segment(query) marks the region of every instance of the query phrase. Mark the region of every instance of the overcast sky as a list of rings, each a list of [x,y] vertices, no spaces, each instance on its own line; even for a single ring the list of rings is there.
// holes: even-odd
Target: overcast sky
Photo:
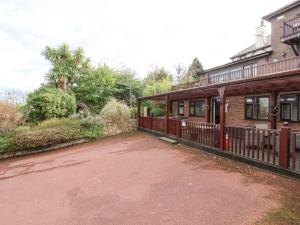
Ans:
[[[0,87],[30,90],[37,88],[44,79],[44,75],[49,69],[49,64],[40,53],[46,45],[57,46],[64,42],[70,44],[72,48],[80,46],[85,50],[86,56],[90,58],[95,66],[104,63],[116,68],[124,66],[134,69],[140,78],[144,77],[148,71],[157,66],[163,66],[172,73],[176,64],[189,65],[194,57],[198,57],[205,69],[228,62],[231,56],[254,43],[254,30],[260,23],[261,17],[282,6],[291,2],[293,0],[274,0],[270,1],[254,0],[249,1],[235,0],[207,0],[203,1],[197,0],[92,0],[50,0],[46,1],[36,0],[0,0]]]

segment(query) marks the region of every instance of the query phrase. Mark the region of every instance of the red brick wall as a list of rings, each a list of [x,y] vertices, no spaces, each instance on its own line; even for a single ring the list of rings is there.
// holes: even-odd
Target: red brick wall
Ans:
[[[290,46],[281,42],[281,38],[283,34],[283,32],[281,26],[282,26],[284,21],[287,21],[292,19],[295,18],[300,11],[300,7],[298,7],[285,13],[272,19],[271,22],[271,27],[272,31],[271,36],[271,44],[273,52],[271,56],[271,60],[277,59],[278,60],[283,59],[282,53],[285,52],[286,54],[286,58],[293,57],[295,56],[294,52]]]
[[[226,102],[229,102],[229,105],[227,109],[226,116],[225,114],[226,125],[248,126],[253,126],[257,124],[267,124],[270,129],[271,121],[254,120],[245,119],[245,104],[244,104],[246,96],[231,96],[226,98]],[[264,96],[269,95],[268,92],[267,94],[263,94]]]

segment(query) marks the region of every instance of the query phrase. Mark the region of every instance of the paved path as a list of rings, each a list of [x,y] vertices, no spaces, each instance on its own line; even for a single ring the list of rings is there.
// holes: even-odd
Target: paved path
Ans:
[[[268,186],[258,183],[246,181],[245,176],[235,172],[231,172],[221,169],[216,165],[216,161],[202,157],[203,154],[190,151],[181,147],[174,147],[160,141],[155,137],[142,133],[137,132],[130,134],[104,139],[95,142],[67,148],[62,150],[9,160],[0,162],[0,224],[7,225],[104,225],[109,224],[113,225],[122,224],[128,225],[159,224],[163,225],[174,224],[187,225],[252,224],[272,208],[278,207],[278,202],[271,197],[275,190],[272,186]]]

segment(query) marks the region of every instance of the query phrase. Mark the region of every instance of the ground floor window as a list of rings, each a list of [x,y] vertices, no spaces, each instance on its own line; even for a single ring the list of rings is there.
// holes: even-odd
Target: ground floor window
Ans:
[[[269,119],[270,102],[270,98],[265,96],[261,96],[263,97],[249,97],[245,98],[245,118],[250,119],[266,120]]]
[[[178,102],[178,115],[180,116],[184,116],[184,102]]]
[[[192,116],[205,116],[205,101],[203,100],[197,100],[193,101],[190,101],[189,104],[189,115]]]
[[[300,119],[300,111],[299,106],[300,108],[299,99],[299,95],[284,95],[286,96],[281,96],[280,100],[281,112],[281,120],[290,121],[299,121]]]

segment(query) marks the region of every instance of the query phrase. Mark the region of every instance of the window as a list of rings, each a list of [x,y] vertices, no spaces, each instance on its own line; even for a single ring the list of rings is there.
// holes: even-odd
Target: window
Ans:
[[[189,115],[192,116],[205,116],[205,101],[203,100],[198,100],[194,101],[190,101],[189,104]]]
[[[299,121],[300,119],[299,111],[300,111],[299,106],[300,108],[299,100],[299,96],[297,95],[287,95],[285,96],[281,96],[280,100],[281,108],[281,120],[292,121]]]
[[[180,116],[184,116],[184,102],[178,102],[178,115]]]
[[[269,97],[247,97],[245,100],[245,118],[249,119],[268,120],[269,118],[269,108],[270,110],[269,101]]]

